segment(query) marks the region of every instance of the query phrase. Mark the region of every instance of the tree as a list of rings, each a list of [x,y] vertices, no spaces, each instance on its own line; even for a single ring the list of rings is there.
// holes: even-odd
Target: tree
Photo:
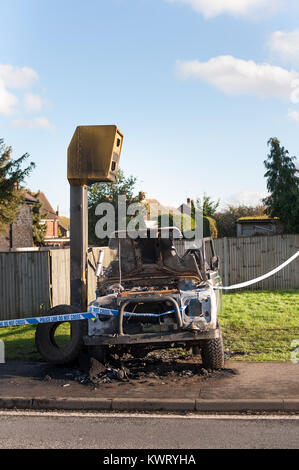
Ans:
[[[22,165],[29,156],[27,153],[17,159],[13,159],[11,155],[12,153],[12,148],[5,146],[3,139],[0,139],[0,232],[6,231],[9,225],[13,223],[17,218],[20,205],[24,203],[24,195],[23,191],[20,187],[20,185],[29,174],[36,165],[32,162],[26,168],[22,168]]]
[[[213,217],[217,210],[220,204],[220,199],[217,201],[213,201],[212,198],[204,193],[203,200],[202,202],[200,198],[197,198],[196,203],[196,208],[199,210],[203,210],[203,215],[207,217]]]
[[[105,245],[108,243],[108,239],[101,240],[95,236],[95,227],[99,217],[95,215],[96,207],[101,203],[110,203],[114,206],[116,219],[116,230],[118,225],[118,196],[126,196],[126,205],[134,203],[140,202],[142,192],[138,195],[134,194],[135,187],[137,180],[133,175],[126,177],[123,171],[119,169],[115,183],[96,183],[89,188],[88,197],[89,227],[89,243],[93,245]]]
[[[228,205],[228,207],[223,211],[213,214],[217,224],[218,234],[218,238],[229,237],[236,237],[236,224],[237,220],[241,217],[256,216],[260,216],[264,215],[265,208],[261,205],[254,207],[243,205],[233,206],[235,205]]]
[[[294,163],[296,157],[290,157],[287,149],[280,145],[280,141],[276,138],[269,138],[268,145],[270,148],[270,152],[264,162],[267,171],[264,176],[267,178],[267,188],[270,195],[263,200],[266,207],[266,213],[272,217],[278,217],[285,226],[288,233],[299,233],[299,182],[298,171]]]
[[[196,226],[196,220],[187,214],[177,214],[170,213],[168,216],[168,221],[167,226],[172,227],[177,227],[181,231],[184,238],[189,239],[191,232],[195,230]],[[215,239],[218,238],[218,233],[215,220],[211,217],[203,216],[203,222],[202,233],[203,237],[211,237]],[[163,227],[162,213],[157,217],[158,227]],[[190,230],[186,229],[187,226]]]
[[[40,247],[40,246],[44,246],[46,231],[47,233],[47,225],[44,223],[42,223],[42,219],[46,216],[43,213],[42,215],[41,210],[42,205],[40,201],[39,203],[34,205],[32,212],[32,218],[33,226],[32,224],[33,235],[33,239],[34,245]],[[37,193],[33,195],[39,202],[39,196],[40,192]]]

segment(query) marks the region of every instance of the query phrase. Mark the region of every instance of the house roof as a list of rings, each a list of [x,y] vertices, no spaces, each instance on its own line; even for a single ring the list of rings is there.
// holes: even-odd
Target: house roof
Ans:
[[[274,217],[272,218],[266,215],[262,215],[264,216],[254,216],[242,217],[237,220],[238,223],[267,223],[278,222],[279,220],[279,218],[278,217]]]
[[[29,191],[23,190],[22,189],[23,196],[24,194],[25,202],[28,204],[38,204],[38,199],[32,195]]]
[[[151,198],[147,198],[142,200],[141,203],[145,203],[150,206],[151,205],[152,205],[154,210],[156,210],[161,213],[168,213],[179,214],[179,211],[175,208],[170,206],[166,206],[160,203],[157,199]]]
[[[64,230],[69,231],[70,229],[70,223],[69,219],[65,217],[59,216],[59,226],[61,226]]]
[[[40,192],[37,196],[41,204],[40,213],[43,218],[48,219],[52,219],[56,220],[59,219],[59,218],[56,212],[53,208],[49,202],[47,198],[43,192]]]

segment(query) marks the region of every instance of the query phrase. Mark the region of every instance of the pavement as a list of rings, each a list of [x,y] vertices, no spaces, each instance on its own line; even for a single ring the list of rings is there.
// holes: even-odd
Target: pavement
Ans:
[[[177,411],[290,411],[299,412],[299,364],[272,362],[247,362],[227,361],[225,369],[218,371],[207,376],[198,374],[188,376],[180,374],[153,378],[145,376],[140,379],[125,381],[114,380],[110,383],[102,383],[96,386],[81,383],[74,379],[75,371],[69,368],[55,366],[40,362],[10,362],[0,365],[0,408],[79,410],[135,410],[150,411],[154,410]],[[185,370],[190,369],[191,365],[187,359],[182,365]]]

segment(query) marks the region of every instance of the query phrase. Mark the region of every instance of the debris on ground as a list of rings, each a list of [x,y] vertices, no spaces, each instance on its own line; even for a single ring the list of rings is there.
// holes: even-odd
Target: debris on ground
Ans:
[[[188,353],[177,350],[160,350],[151,352],[144,358],[135,358],[127,354],[121,357],[116,354],[111,354],[104,364],[94,358],[89,359],[89,370],[76,370],[73,375],[74,380],[84,385],[90,385],[96,387],[102,384],[123,383],[135,383],[153,385],[157,383],[164,385],[172,381],[183,380],[199,377],[204,380],[210,378],[227,376],[235,373],[228,369],[215,370],[215,371],[205,369],[200,362],[199,358]]]

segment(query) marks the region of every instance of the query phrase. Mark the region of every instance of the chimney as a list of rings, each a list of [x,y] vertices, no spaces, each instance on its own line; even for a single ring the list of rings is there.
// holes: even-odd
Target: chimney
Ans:
[[[56,215],[59,216],[59,206],[57,206],[57,208]]]

